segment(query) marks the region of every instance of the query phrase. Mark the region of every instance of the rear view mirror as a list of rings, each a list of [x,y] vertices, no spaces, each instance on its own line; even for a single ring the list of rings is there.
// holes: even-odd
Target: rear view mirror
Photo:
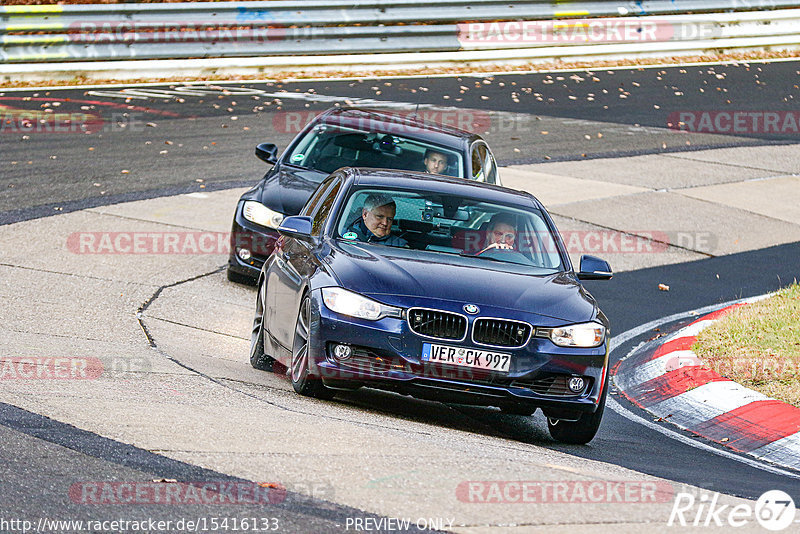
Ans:
[[[582,255],[580,262],[580,272],[576,274],[579,280],[607,280],[612,278],[612,271],[610,265],[606,261],[596,257],[588,255]]]
[[[442,219],[456,221],[465,222],[470,220],[470,213],[464,209],[446,210],[442,207],[428,206],[422,210],[421,221],[431,222],[435,219]]]
[[[381,152],[389,154],[397,155],[401,154],[402,150],[398,145],[398,139],[388,134],[383,136],[378,140],[375,141],[372,146],[375,151]]]
[[[258,158],[267,163],[273,164],[277,163],[277,157],[278,149],[276,145],[271,143],[260,143],[255,149],[255,154]]]

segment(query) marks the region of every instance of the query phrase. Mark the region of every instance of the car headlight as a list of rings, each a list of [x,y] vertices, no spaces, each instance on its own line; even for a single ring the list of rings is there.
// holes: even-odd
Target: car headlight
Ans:
[[[387,316],[394,317],[401,317],[401,309],[399,308],[384,305],[378,302],[353,292],[340,288],[322,288],[323,302],[327,308],[337,313],[354,317],[370,320],[377,320]]]
[[[570,347],[591,348],[596,347],[602,344],[605,338],[605,327],[601,324],[592,322],[561,327],[551,329],[549,337],[554,344],[564,347]]]
[[[284,218],[284,214],[271,210],[259,202],[255,201],[245,201],[243,209],[243,214],[244,218],[259,225],[276,229],[280,225]]]

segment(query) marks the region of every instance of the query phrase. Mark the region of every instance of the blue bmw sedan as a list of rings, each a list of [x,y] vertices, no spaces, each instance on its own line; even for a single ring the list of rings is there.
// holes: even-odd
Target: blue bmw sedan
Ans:
[[[542,409],[554,440],[582,444],[592,440],[601,422],[608,386],[609,322],[580,280],[611,278],[610,266],[598,258],[584,256],[576,273],[550,215],[533,195],[488,184],[412,172],[343,167],[321,182],[299,215],[285,218],[277,230],[282,235],[260,273],[250,355],[253,367],[269,371],[277,361],[287,368],[294,389],[302,395],[330,399],[337,391],[371,387],[444,402],[495,406],[508,413],[528,415]]]

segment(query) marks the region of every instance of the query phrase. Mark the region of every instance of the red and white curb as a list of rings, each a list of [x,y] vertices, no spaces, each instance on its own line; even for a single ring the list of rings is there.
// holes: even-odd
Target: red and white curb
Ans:
[[[732,381],[704,366],[691,349],[700,331],[734,308],[746,304],[740,303],[713,312],[698,319],[670,336],[653,352],[643,351],[635,353],[624,359],[616,366],[614,380],[621,393],[632,402],[657,417],[739,452],[746,453],[760,459],[796,469],[800,468],[800,408],[775,400]]]

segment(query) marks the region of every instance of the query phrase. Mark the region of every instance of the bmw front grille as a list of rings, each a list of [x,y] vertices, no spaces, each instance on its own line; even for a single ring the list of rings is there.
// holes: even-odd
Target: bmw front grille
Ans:
[[[531,325],[523,322],[492,318],[479,318],[474,321],[472,337],[475,343],[508,348],[516,348],[524,346],[528,341],[531,335],[532,329]]]
[[[466,339],[467,325],[468,322],[466,317],[462,315],[444,311],[421,308],[411,308],[408,312],[407,319],[410,329],[415,333],[422,336],[446,340],[460,341]]]

